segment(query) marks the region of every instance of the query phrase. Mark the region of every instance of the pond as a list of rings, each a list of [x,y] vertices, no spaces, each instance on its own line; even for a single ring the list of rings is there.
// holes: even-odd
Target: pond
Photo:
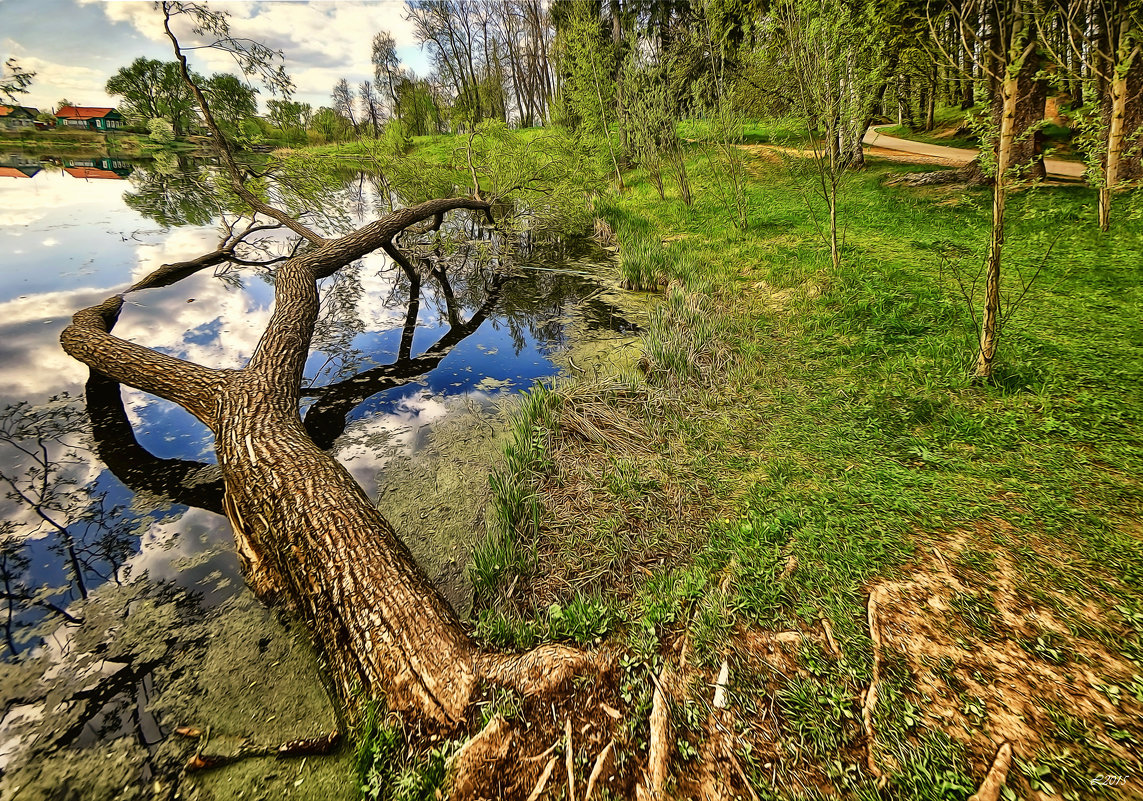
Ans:
[[[74,311],[97,303],[168,262],[194,258],[217,247],[221,220],[211,204],[209,167],[172,159],[162,162],[46,159],[0,154],[0,318],[0,478],[9,492],[0,505],[0,606],[4,660],[0,667],[0,795],[24,798],[229,797],[236,785],[275,797],[342,797],[349,791],[344,760],[315,761],[308,769],[249,759],[190,783],[179,778],[189,747],[171,734],[180,726],[213,726],[216,744],[269,743],[320,734],[338,726],[305,637],[281,611],[262,608],[242,585],[228,522],[209,501],[218,481],[210,433],[176,405],[97,377],[62,352],[57,338]],[[599,354],[629,345],[635,326],[616,292],[598,278],[608,254],[593,249],[521,259],[503,284],[480,249],[461,249],[442,261],[427,254],[413,277],[381,254],[369,255],[322,283],[322,310],[306,370],[303,409],[311,435],[340,459],[377,502],[433,580],[463,615],[472,600],[466,572],[470,552],[482,529],[488,471],[515,394],[559,373],[571,346],[593,341]],[[115,335],[212,368],[240,368],[250,356],[273,309],[272,268],[204,270],[173,285],[128,296]],[[382,182],[354,173],[332,191],[337,204],[326,216],[357,225],[374,218],[388,195]],[[285,252],[288,241],[271,231],[260,245],[268,256]],[[474,223],[467,235],[487,238]],[[593,369],[583,358],[573,368]]]

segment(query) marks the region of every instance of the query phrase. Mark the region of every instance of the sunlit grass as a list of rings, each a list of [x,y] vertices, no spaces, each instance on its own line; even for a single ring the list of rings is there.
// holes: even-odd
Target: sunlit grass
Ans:
[[[712,197],[708,164],[696,151],[690,165],[699,200],[693,209],[630,175],[631,190],[601,207],[630,266],[630,286],[670,284],[643,335],[643,382],[665,394],[644,409],[657,457],[639,464],[669,465],[697,488],[656,527],[616,510],[663,505],[668,484],[634,490],[620,467],[608,472],[564,463],[557,409],[545,453],[552,454],[547,483],[531,483],[530,506],[512,500],[513,471],[502,473],[495,494],[521,509],[534,543],[559,539],[561,557],[541,547],[508,601],[502,580],[481,585],[481,632],[500,643],[521,646],[558,634],[545,622],[545,602],[528,610],[528,579],[569,569],[563,603],[594,587],[613,614],[610,624],[637,659],[652,660],[663,642],[687,631],[696,663],[714,670],[738,625],[804,630],[828,619],[846,660],[830,673],[776,686],[787,736],[801,739],[806,751],[799,770],[815,772],[848,794],[866,792],[868,777],[836,755],[859,746],[856,695],[869,682],[872,656],[864,607],[870,585],[907,567],[947,536],[987,520],[1005,523],[952,559],[985,582],[999,553],[1019,565],[1018,587],[1086,637],[1136,660],[1143,660],[1142,624],[1124,638],[1123,620],[1143,621],[1143,554],[1137,522],[1143,507],[1143,344],[1138,254],[1143,251],[1143,225],[1123,218],[1113,238],[1097,232],[1093,192],[1080,186],[1020,191],[1011,200],[1005,271],[1006,304],[1041,270],[1005,326],[995,384],[981,385],[970,380],[979,292],[972,296],[988,237],[988,191],[958,187],[918,191],[884,186],[886,172],[924,167],[874,164],[848,182],[842,200],[843,264],[833,271],[815,218],[825,205],[778,163],[758,157],[751,162],[750,227],[738,232]],[[963,746],[941,734],[920,735],[921,699],[904,675],[887,677],[882,746],[895,762],[894,784],[905,797],[963,797],[973,790]],[[1073,790],[1080,765],[1107,765],[1072,740],[1068,761],[1048,753],[1013,770],[1012,783],[1027,790],[1050,774]],[[960,594],[951,612],[974,638],[1004,637],[987,590]],[[571,526],[548,531],[553,496],[566,497],[571,485],[609,501]],[[686,542],[689,555],[648,566],[599,547],[601,532],[627,552],[654,553],[655,543]],[[1061,645],[1050,638],[1020,643],[1031,657],[1048,661]],[[1106,622],[1095,626],[1076,610],[1090,600]],[[1071,564],[1063,568],[1051,544],[1067,550]]]

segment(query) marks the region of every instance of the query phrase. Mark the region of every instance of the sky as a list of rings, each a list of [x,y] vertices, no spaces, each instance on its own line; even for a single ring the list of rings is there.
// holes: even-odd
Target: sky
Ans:
[[[102,90],[108,78],[140,56],[173,61],[173,55],[162,29],[162,19],[149,0],[0,0],[0,63],[14,56],[24,69],[38,73],[20,103],[48,111],[63,97],[80,106],[115,106],[117,101]],[[387,30],[394,36],[403,65],[423,75],[429,66],[405,18],[403,0],[234,0],[205,3],[210,8],[230,12],[232,34],[256,39],[284,54],[284,65],[296,85],[295,99],[317,106],[329,105],[333,83],[344,76],[354,86],[374,77],[370,60],[372,38],[379,30]],[[192,65],[199,73],[241,72],[228,55],[210,49],[187,53]],[[258,98],[262,112],[269,96],[263,88]],[[193,43],[189,34],[183,44]]]

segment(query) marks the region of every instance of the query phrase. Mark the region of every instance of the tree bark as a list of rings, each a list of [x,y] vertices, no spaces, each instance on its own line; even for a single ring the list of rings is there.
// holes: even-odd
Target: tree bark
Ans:
[[[1007,190],[1007,174],[1013,149],[1017,108],[1017,78],[1008,73],[1000,88],[1002,106],[999,139],[996,154],[996,173],[993,188],[992,219],[985,283],[985,297],[980,339],[980,346],[974,371],[977,378],[987,380],[991,378],[1000,332],[1000,284]]]
[[[1104,179],[1099,186],[1098,209],[1099,225],[1102,231],[1109,231],[1112,195],[1122,178],[1121,172],[1127,128],[1127,107],[1130,94],[1128,80],[1135,70],[1135,62],[1141,60],[1140,45],[1129,38],[1129,20],[1123,19],[1117,40],[1117,59],[1108,83],[1109,95],[1107,103],[1107,143],[1104,170]]]

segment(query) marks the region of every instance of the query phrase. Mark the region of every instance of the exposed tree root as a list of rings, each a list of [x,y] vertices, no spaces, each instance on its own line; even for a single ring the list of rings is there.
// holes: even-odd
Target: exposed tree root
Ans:
[[[993,763],[985,779],[976,793],[970,797],[968,801],[997,801],[1001,790],[1005,783],[1012,759],[1012,747],[1007,741],[1000,745]]]
[[[607,702],[615,698],[617,660],[607,651],[593,653],[549,643],[522,655],[476,654],[472,664],[481,687],[472,702],[491,697],[493,688],[506,689],[519,696],[522,707],[513,719],[494,718],[449,762],[448,797],[459,801],[485,798],[534,799],[551,796],[584,801],[587,780],[597,798],[606,780],[608,791],[628,798],[642,769],[643,759],[626,760],[630,775],[609,775],[607,768],[615,763],[615,751],[624,742],[617,728],[624,715],[613,709],[618,718],[607,712]],[[595,768],[589,774],[582,761],[595,756]],[[472,723],[475,704],[468,711]]]
[[[798,566],[798,561],[796,555],[790,555],[787,559],[779,578],[780,581],[785,581],[794,573]]]
[[[822,627],[830,650],[834,657],[840,659],[842,655],[840,649],[835,640],[833,634],[832,627],[828,619],[823,617],[821,620]]]
[[[450,766],[452,797],[457,798],[478,797],[483,789],[490,785],[489,777],[506,755],[512,743],[514,735],[512,728],[502,716],[496,715],[476,736],[469,740],[453,758]]]
[[[534,788],[527,798],[527,801],[535,801],[540,798],[544,791],[557,763],[557,757],[550,758]]]
[[[646,772],[645,783],[637,788],[637,796],[648,801],[658,801],[663,798],[669,769],[672,743],[670,705],[666,686],[671,677],[666,665],[661,672],[655,686],[650,717],[650,735],[648,751],[648,763]]]
[[[875,757],[875,741],[873,723],[873,715],[877,702],[881,660],[880,635],[877,620],[877,605],[886,599],[885,588],[878,586],[870,594],[868,604],[868,623],[872,642],[873,662],[871,683],[866,693],[862,714],[862,719],[867,741],[867,766],[871,774],[878,778],[878,785],[883,787],[887,780],[877,764]]]
[[[607,760],[613,750],[616,742],[612,740],[608,744],[599,754],[590,773],[584,797],[584,801],[591,801],[592,796],[596,783],[600,778],[606,765]]]
[[[573,734],[571,720],[569,717],[565,722],[565,764],[567,773],[569,801],[575,801],[574,756]]]
[[[589,667],[603,668],[612,658],[604,652],[594,654],[556,644],[545,644],[521,655],[483,654],[476,656],[476,671],[479,676],[491,684],[515,690],[524,695],[541,695],[552,691]]]

